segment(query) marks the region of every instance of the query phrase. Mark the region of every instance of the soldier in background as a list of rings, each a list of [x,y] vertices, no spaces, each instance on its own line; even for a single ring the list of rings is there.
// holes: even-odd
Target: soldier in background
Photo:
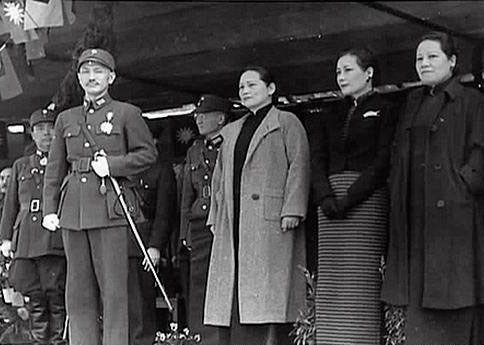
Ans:
[[[218,152],[218,146],[223,139],[217,134],[227,122],[232,103],[226,99],[211,95],[203,95],[200,100],[194,112],[195,120],[202,138],[197,139],[189,149],[187,153],[183,179],[182,194],[180,236],[182,245],[190,249],[190,267],[189,308],[188,319],[191,333],[200,333],[203,344],[217,344],[217,340],[214,327],[203,326],[203,318],[206,283],[213,236],[209,228],[205,225],[210,205],[211,187],[211,179]]]
[[[168,161],[159,161],[153,167],[136,178],[136,190],[139,197],[143,213],[147,221],[138,225],[138,229],[152,261],[155,266],[159,266],[162,251],[167,247],[172,230],[171,218],[176,211],[176,184],[174,172]],[[155,283],[152,273],[148,271],[148,266],[133,236],[131,236],[129,244],[129,266],[128,279],[130,340],[129,345],[152,345],[157,328],[156,321],[156,292]]]
[[[12,170],[12,178],[7,190],[3,214],[0,225],[0,233],[2,240],[2,252],[3,256],[10,256],[13,252],[13,260],[9,274],[9,281],[16,290],[29,297],[30,316],[32,321],[31,333],[33,344],[38,345],[48,344],[57,345],[66,344],[62,337],[65,321],[65,304],[64,300],[66,265],[61,235],[57,233],[50,232],[42,227],[42,191],[44,180],[44,172],[53,135],[54,114],[46,110],[36,110],[30,118],[31,134],[36,147],[36,152],[28,156],[22,157],[14,162]]]

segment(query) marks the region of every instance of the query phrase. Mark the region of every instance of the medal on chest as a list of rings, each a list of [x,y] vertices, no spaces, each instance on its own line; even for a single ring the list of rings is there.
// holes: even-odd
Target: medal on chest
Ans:
[[[102,133],[109,135],[111,134],[113,127],[112,120],[113,116],[113,112],[109,111],[111,112],[106,113],[106,121],[102,122],[100,125],[100,129]]]

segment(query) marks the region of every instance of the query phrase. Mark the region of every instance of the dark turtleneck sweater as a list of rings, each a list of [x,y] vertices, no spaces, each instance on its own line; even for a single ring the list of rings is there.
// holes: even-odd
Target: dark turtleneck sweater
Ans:
[[[238,253],[238,241],[239,225],[240,203],[241,176],[243,167],[251,140],[257,129],[272,107],[272,103],[258,110],[255,114],[251,113],[247,118],[243,124],[235,145],[234,154],[234,176],[233,183],[234,205],[234,245],[235,253]],[[237,254],[236,256],[236,265],[237,263]]]

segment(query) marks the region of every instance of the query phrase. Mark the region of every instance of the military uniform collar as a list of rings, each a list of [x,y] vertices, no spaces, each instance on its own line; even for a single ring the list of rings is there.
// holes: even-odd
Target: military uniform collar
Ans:
[[[106,93],[106,94],[98,98],[94,101],[91,101],[85,98],[83,103],[83,107],[86,111],[90,109],[98,110],[104,106],[108,104],[109,104],[112,99],[108,93]]]

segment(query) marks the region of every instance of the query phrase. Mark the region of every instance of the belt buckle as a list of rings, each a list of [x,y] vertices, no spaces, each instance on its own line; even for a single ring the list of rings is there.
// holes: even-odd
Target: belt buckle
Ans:
[[[32,199],[30,203],[30,213],[37,212],[40,210],[40,199]]]
[[[83,157],[78,160],[78,171],[82,173],[86,173],[90,171],[90,157]]]
[[[202,188],[202,197],[205,198],[209,198],[211,195],[211,187],[208,185],[204,185]]]

